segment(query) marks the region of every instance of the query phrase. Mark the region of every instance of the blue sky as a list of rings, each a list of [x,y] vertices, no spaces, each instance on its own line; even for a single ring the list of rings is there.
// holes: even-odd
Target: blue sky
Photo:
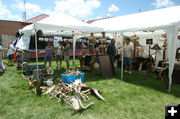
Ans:
[[[56,12],[63,12],[67,14],[77,18],[81,20],[86,20],[86,21],[91,19],[102,18],[109,16],[109,17],[113,17],[122,15],[131,14],[139,12],[140,8],[142,12],[152,10],[164,8],[174,6],[180,5],[180,0],[26,0],[26,4],[27,18],[28,19],[40,14],[44,13],[49,15]],[[0,0],[0,20],[22,20],[23,2],[23,0]]]

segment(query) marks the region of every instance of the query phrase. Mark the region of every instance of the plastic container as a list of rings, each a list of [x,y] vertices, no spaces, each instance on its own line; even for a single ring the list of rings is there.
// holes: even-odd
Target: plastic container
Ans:
[[[65,84],[66,83],[70,84],[72,80],[73,83],[75,80],[80,78],[81,76],[81,81],[83,84],[84,80],[84,74],[86,73],[80,73],[80,75],[75,75],[69,76],[65,74],[61,74],[62,80]]]

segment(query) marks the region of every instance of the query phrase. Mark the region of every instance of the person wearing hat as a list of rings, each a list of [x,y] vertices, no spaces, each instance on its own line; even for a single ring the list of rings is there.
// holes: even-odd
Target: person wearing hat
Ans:
[[[66,38],[65,43],[66,45],[64,49],[63,48],[64,60],[67,64],[67,69],[69,69],[70,65],[69,61],[70,47],[69,40],[67,39]]]
[[[128,37],[126,38],[125,38],[124,53],[124,59],[125,69],[125,73],[129,72],[129,74],[131,74],[132,68],[131,64],[133,57],[134,52],[133,49],[133,44],[134,43],[130,42],[130,38]]]

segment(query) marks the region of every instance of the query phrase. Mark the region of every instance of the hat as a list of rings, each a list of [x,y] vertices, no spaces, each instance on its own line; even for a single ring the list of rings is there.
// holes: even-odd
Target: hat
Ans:
[[[130,42],[130,38],[129,37],[125,37],[125,40],[129,40]]]

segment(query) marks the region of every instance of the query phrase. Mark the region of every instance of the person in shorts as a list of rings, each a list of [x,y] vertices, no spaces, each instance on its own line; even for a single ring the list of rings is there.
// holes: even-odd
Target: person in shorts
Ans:
[[[133,43],[130,42],[130,38],[127,37],[125,40],[124,51],[124,61],[125,69],[125,73],[129,72],[130,75],[131,73],[132,69],[131,62],[133,61],[131,61],[133,58],[134,51],[133,50],[133,46],[134,48]]]
[[[52,59],[53,48],[49,42],[45,49],[45,58],[44,63],[46,66],[47,62],[48,60],[49,62],[49,67],[51,67],[51,63]]]
[[[62,51],[64,48],[64,47],[61,42],[62,41],[59,41],[59,45],[56,50],[55,57],[56,55],[56,68],[58,68],[58,63],[60,60],[60,68],[62,64]]]

